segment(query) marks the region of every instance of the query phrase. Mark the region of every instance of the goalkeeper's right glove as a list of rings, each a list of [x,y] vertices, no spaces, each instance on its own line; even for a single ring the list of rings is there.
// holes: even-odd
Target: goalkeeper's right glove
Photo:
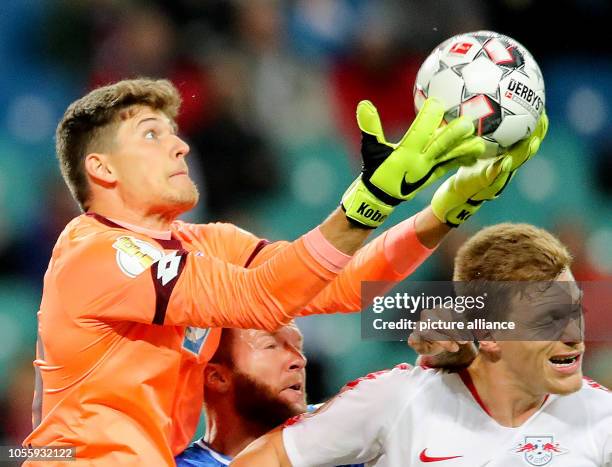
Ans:
[[[515,174],[517,169],[534,156],[538,150],[547,132],[548,126],[548,118],[544,111],[533,133],[527,138],[510,147],[507,152],[495,158],[478,160],[472,167],[461,167],[458,172],[445,181],[435,193],[432,199],[431,206],[433,212],[439,220],[452,227],[456,227],[473,215],[481,206],[484,202],[499,197]]]
[[[443,128],[439,128],[444,116],[444,109],[441,103],[433,99],[427,99],[410,128],[398,144],[391,144],[386,141],[378,113],[373,104],[368,101],[361,101],[357,108],[357,121],[362,133],[361,153],[363,162],[361,175],[353,182],[343,196],[341,204],[349,220],[363,227],[372,228],[378,227],[400,202],[413,198],[416,193],[453,168],[464,163],[473,163],[475,158],[483,154],[485,149],[484,141],[473,136],[474,126],[468,117],[459,117]]]

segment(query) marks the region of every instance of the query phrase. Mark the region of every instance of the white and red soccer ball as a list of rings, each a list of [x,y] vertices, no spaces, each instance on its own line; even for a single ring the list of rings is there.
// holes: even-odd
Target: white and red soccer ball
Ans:
[[[505,148],[530,135],[544,109],[545,99],[544,81],[540,69],[531,54],[518,42],[507,36],[489,31],[480,31],[453,36],[437,47],[422,64],[417,76],[414,89],[414,101],[418,112],[427,97],[435,97],[445,105],[445,122],[462,115],[470,116],[475,122],[477,134],[483,137],[487,144],[486,156],[495,155]]]

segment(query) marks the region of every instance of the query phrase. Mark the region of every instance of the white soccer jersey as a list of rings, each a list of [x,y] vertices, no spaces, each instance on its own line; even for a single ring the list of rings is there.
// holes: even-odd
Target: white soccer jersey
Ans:
[[[503,427],[488,415],[466,372],[450,373],[403,364],[390,371],[378,372],[351,383],[337,396],[315,413],[301,416],[289,421],[282,434],[285,448],[294,467],[317,467],[362,462],[367,466],[388,467],[438,466],[443,467],[502,467],[537,466],[566,467],[612,467],[612,393],[590,380],[585,380],[582,388],[574,394],[564,396],[550,395],[541,408],[518,428]]]

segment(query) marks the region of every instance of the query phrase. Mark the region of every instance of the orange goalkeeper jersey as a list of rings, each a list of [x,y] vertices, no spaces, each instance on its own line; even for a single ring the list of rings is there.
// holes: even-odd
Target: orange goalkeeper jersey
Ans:
[[[75,445],[78,459],[87,465],[174,465],[173,456],[183,451],[195,432],[203,400],[203,367],[217,348],[221,327],[233,327],[275,329],[297,314],[325,313],[360,310],[360,285],[362,280],[396,280],[407,274],[398,274],[384,256],[382,236],[361,250],[338,277],[310,254],[303,238],[296,241],[268,243],[230,224],[197,225],[176,221],[169,232],[152,232],[136,228],[130,230],[96,214],[80,216],[71,222],[58,239],[44,281],[43,297],[39,314],[39,339],[35,366],[42,382],[35,396],[34,430],[23,443],[31,446]],[[414,262],[415,267],[430,253],[422,253]]]

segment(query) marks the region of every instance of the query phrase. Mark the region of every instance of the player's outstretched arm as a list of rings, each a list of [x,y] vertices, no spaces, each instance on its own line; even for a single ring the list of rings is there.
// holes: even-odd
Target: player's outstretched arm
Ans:
[[[287,455],[282,439],[282,431],[280,428],[272,431],[256,440],[244,449],[230,464],[230,466],[239,467],[291,467],[292,465]]]
[[[117,255],[117,251],[137,252],[137,246],[123,230],[113,229],[97,235],[89,235],[87,243],[79,240],[79,247],[71,250],[73,254],[65,255],[57,266],[57,282],[67,309],[78,319],[94,319],[110,321],[131,321],[161,325],[187,325],[201,327],[237,327],[273,330],[291,320],[333,280],[351,258],[347,253],[357,248],[370,230],[356,226],[347,221],[342,211],[338,209],[318,228],[279,250],[276,254],[249,270],[230,261],[198,252],[176,251],[163,256],[157,261],[143,254],[142,271],[135,275],[127,273]],[[103,277],[98,286],[83,293],[73,293],[73,285],[83,277]],[[323,238],[325,234],[343,250],[344,254],[330,246],[331,242]],[[144,237],[136,239],[145,243],[151,240]]]
[[[316,230],[293,243],[260,266],[248,271],[241,270],[209,260],[207,264],[196,267],[207,259],[188,258],[186,267],[191,273],[177,282],[177,287],[186,284],[186,290],[196,291],[192,299],[185,300],[186,293],[169,299],[173,310],[181,310],[186,316],[170,317],[167,324],[188,324],[204,327],[211,326],[274,329],[292,319],[326,287],[349,261],[349,257],[341,258],[329,267],[329,256],[339,256],[325,246],[325,242],[346,255],[350,255],[358,249],[366,238],[369,230],[382,224],[394,206],[413,197],[421,189],[443,174],[452,166],[474,159],[484,151],[484,141],[473,136],[474,126],[467,118],[459,118],[440,129],[444,113],[443,106],[435,100],[428,100],[407,132],[397,146],[386,143],[376,108],[369,102],[361,102],[357,109],[357,120],[363,136],[362,149],[363,166],[362,173],[343,196],[342,206],[345,216],[338,209]],[[427,242],[438,242],[445,229],[426,214],[419,227]],[[315,239],[318,233],[323,239]]]
[[[368,101],[362,101],[357,108],[357,121],[362,134],[361,152],[363,163],[362,172],[342,198],[342,207],[351,223],[367,230],[381,225],[394,207],[401,202],[412,198],[420,190],[457,165],[471,162],[485,150],[482,139],[473,136],[474,128],[472,122],[465,118],[460,118],[443,128],[439,127],[443,119],[443,108],[436,100],[429,100],[421,110],[410,129],[397,145],[386,141],[376,108]],[[361,306],[361,284],[365,281],[392,282],[402,280],[415,270],[429,255],[450,229],[427,208],[416,216],[391,229],[359,252],[337,278],[303,309],[304,314],[360,311]],[[347,236],[344,232],[347,228],[335,213],[321,229],[326,239],[349,254],[367,233],[358,229]],[[278,245],[269,247],[256,257],[252,265],[261,264],[287,247]],[[342,247],[339,241],[349,242]]]
[[[426,102],[410,128],[398,144],[387,143],[377,110],[371,102],[363,101],[358,104],[356,113],[358,125],[362,134],[361,152],[363,163],[362,172],[343,196],[342,207],[349,219],[355,224],[371,228],[379,226],[400,202],[411,199],[421,190],[453,168],[463,164],[473,163],[484,151],[485,145],[481,139],[473,136],[474,126],[469,119],[462,117],[441,128],[444,112],[442,104],[432,99]],[[361,284],[365,281],[399,281],[411,274],[431,253],[449,231],[449,227],[435,216],[431,209],[427,208],[411,219],[395,227],[360,251],[345,270],[304,310],[303,314],[325,313],[343,311],[359,311],[361,307]]]
[[[339,275],[302,311],[301,315],[344,312],[359,312],[364,305],[362,301],[362,285],[366,282],[376,283],[376,295],[384,294],[396,284],[412,274],[431,254],[451,228],[437,219],[429,206],[412,217],[393,227],[359,250]]]

